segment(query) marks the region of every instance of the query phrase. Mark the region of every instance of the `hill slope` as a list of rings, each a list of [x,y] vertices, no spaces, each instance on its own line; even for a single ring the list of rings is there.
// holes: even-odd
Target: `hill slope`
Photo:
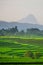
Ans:
[[[11,28],[17,26],[18,26],[18,29],[21,30],[26,30],[28,28],[38,28],[43,30],[43,25],[40,25],[36,23],[38,22],[37,19],[32,15],[30,15],[16,22],[14,21],[12,22],[0,21],[0,29],[5,28],[6,29],[7,28]]]

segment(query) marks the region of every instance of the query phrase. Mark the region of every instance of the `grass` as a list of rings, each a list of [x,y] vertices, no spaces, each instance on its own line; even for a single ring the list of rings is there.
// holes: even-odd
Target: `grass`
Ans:
[[[0,62],[43,62],[43,38],[39,38],[33,39],[35,38],[31,39],[27,38],[21,38],[23,37],[19,38],[21,37],[9,36],[0,36]],[[42,55],[42,57],[38,59],[33,59],[29,57],[23,57],[23,55],[26,54],[24,53],[28,51],[32,51],[33,53],[40,52]]]

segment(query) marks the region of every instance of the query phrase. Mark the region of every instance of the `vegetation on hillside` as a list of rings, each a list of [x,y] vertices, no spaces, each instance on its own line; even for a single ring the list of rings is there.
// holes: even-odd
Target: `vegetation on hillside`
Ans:
[[[0,36],[10,35],[11,37],[11,35],[24,36],[29,36],[29,37],[33,35],[39,36],[43,36],[43,30],[40,30],[36,28],[26,29],[26,31],[23,30],[19,31],[16,25],[15,28],[2,29],[0,31]]]
[[[26,39],[18,38],[14,38],[13,35],[11,39],[9,35],[9,38],[7,35],[5,39],[5,36],[1,37],[0,38],[0,62],[43,62],[43,39]]]
[[[23,30],[19,31],[16,25],[15,28],[3,29],[0,30],[0,62],[43,62],[43,30],[40,30],[36,28],[27,29],[26,31]]]

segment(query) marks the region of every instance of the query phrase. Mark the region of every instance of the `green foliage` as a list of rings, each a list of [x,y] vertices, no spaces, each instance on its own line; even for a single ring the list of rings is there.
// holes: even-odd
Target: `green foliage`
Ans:
[[[37,52],[35,54],[35,58],[39,59],[41,57],[41,53]]]
[[[34,59],[34,55],[32,51],[28,51],[24,53],[26,54],[23,56],[28,57],[29,57],[33,59]]]
[[[25,36],[30,38],[36,36],[38,36],[43,37],[43,30],[38,30],[40,29],[34,28],[28,29],[27,27],[26,32],[23,30],[19,31],[18,27],[16,25],[14,29],[14,27],[6,29],[1,29],[0,32],[0,36],[4,36],[8,35],[12,36],[11,35],[21,36]]]
[[[0,30],[0,36],[3,35],[1,36],[9,35],[13,35],[17,33],[18,31],[17,26],[15,26],[15,28],[3,29]]]
[[[8,61],[12,62],[10,61],[14,62],[12,61],[16,62],[14,61],[19,62],[17,61],[21,62],[19,61],[26,62],[32,62],[30,61],[35,62],[33,61],[37,62],[42,61],[43,59],[43,58],[41,60],[40,57],[41,57],[40,54],[41,52],[42,58],[43,56],[43,39],[26,39],[18,37],[17,38],[13,36],[0,36],[0,61],[5,61],[3,62],[7,61],[10,62]],[[38,53],[37,54],[37,52],[38,52]],[[38,59],[38,60],[37,61],[37,59]]]

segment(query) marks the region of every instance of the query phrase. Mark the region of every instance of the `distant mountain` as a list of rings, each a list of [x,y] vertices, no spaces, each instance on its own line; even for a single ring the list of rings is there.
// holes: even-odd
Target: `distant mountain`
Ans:
[[[26,23],[37,24],[37,18],[36,20],[35,16],[31,15],[28,15],[28,16],[18,21],[21,22]]]
[[[16,21],[12,22],[0,21],[0,29],[5,28],[3,29],[11,28],[17,26],[19,30],[26,30],[28,28],[37,28],[43,30],[43,25],[41,25],[37,24],[37,19],[32,15],[30,15],[25,18],[23,18],[23,19],[16,22],[14,22]],[[19,23],[20,22],[22,23]],[[28,22],[28,23],[27,24],[27,22]]]

